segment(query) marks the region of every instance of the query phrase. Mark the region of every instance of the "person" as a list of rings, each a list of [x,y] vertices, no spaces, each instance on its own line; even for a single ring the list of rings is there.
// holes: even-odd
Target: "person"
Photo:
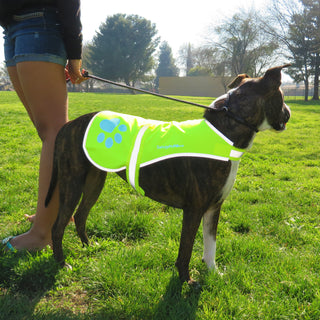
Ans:
[[[10,78],[15,90],[26,110],[42,142],[42,147],[40,157],[38,191],[38,200],[35,214],[29,218],[33,223],[29,231],[14,237],[7,237],[2,242],[6,249],[16,249],[39,250],[51,244],[51,229],[57,216],[59,203],[58,189],[56,189],[52,200],[47,208],[44,204],[51,177],[51,173],[55,138],[59,130],[68,120],[68,99],[65,72],[65,67],[70,75],[72,83],[78,84],[85,80],[81,73],[82,35],[82,27],[80,17],[80,0],[0,0],[0,24],[4,30],[4,41],[5,61]]]

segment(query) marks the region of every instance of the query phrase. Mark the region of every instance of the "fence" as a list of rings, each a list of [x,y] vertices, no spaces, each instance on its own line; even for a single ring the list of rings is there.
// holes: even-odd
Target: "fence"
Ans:
[[[194,96],[213,97],[217,97],[227,92],[228,90],[227,85],[231,82],[233,78],[213,77],[160,77],[159,82],[159,93],[169,95]],[[285,96],[298,97],[304,96],[304,85],[288,83],[281,86]],[[309,92],[309,96],[313,96],[313,89],[314,88],[310,87]]]
[[[228,90],[227,86],[231,81],[232,78],[216,77],[208,77],[201,76],[197,77],[159,77],[159,93],[167,95],[190,96],[213,97],[217,97],[223,94]]]

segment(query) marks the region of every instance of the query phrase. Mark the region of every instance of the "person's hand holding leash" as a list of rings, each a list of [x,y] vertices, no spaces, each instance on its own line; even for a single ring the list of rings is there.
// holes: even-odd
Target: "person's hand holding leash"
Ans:
[[[84,77],[81,72],[81,60],[79,59],[72,59],[70,60],[69,60],[67,65],[66,68],[66,74],[67,80],[70,79],[70,81],[74,84],[79,84],[84,81],[88,79],[89,78]]]

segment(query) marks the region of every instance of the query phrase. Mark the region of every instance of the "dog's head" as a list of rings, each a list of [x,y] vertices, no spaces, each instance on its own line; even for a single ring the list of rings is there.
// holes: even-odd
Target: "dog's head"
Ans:
[[[250,78],[247,74],[242,74],[236,77],[229,85],[230,90],[227,94],[220,97],[214,101],[211,107],[214,111],[225,110],[230,110],[230,114],[235,115],[250,127],[257,129],[254,131],[261,131],[269,129],[273,129],[277,131],[282,131],[286,128],[286,124],[290,117],[291,113],[289,108],[284,102],[283,94],[280,88],[281,82],[281,70],[286,67],[290,66],[290,63],[282,66],[272,68],[266,71],[265,76],[258,78]]]

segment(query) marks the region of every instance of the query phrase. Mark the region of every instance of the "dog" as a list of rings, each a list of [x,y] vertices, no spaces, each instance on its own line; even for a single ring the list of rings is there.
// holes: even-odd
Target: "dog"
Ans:
[[[138,181],[146,196],[161,203],[183,210],[183,221],[178,256],[175,264],[178,270],[180,280],[192,284],[196,283],[189,275],[189,266],[195,237],[200,224],[203,218],[203,235],[204,249],[203,260],[209,269],[215,269],[216,235],[221,206],[233,187],[238,167],[240,161],[230,160],[222,161],[214,159],[189,156],[185,155],[175,158],[165,159],[140,168]],[[56,138],[51,181],[45,204],[49,205],[54,189],[59,185],[59,209],[57,218],[52,229],[52,240],[54,257],[61,265],[65,265],[62,245],[62,241],[65,228],[70,220],[82,195],[82,199],[74,216],[77,232],[83,244],[88,244],[88,238],[86,232],[86,221],[90,210],[97,200],[104,185],[107,172],[93,165],[86,156],[83,147],[83,139],[89,124],[97,113],[91,113],[82,116],[66,124],[59,132]],[[245,74],[238,75],[229,86],[231,90],[226,94],[216,99],[204,112],[204,118],[239,149],[249,149],[257,132],[271,129],[279,132],[284,131],[291,115],[290,109],[284,102],[283,94],[280,88],[281,82],[281,70],[290,64],[267,69],[263,77],[252,78]],[[123,168],[116,173],[127,182],[127,168]],[[201,144],[211,144],[204,135]]]

